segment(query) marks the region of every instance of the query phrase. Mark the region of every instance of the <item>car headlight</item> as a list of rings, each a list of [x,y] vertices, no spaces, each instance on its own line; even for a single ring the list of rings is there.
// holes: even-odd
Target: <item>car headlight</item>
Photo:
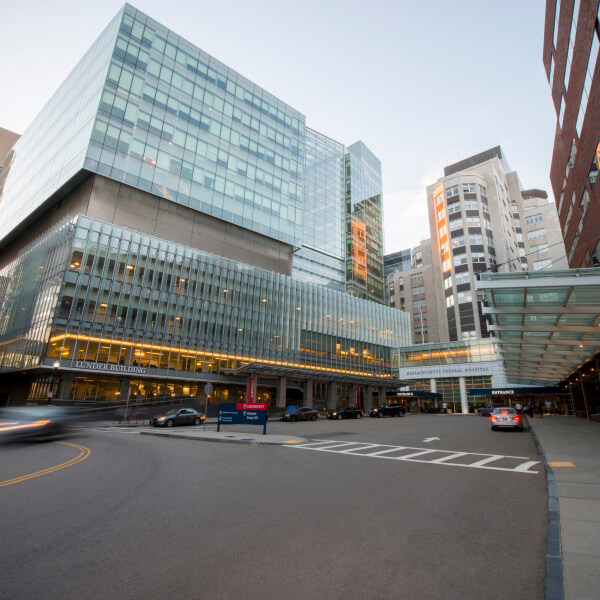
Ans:
[[[157,420],[159,421],[163,421],[167,418],[165,417],[158,417]]]

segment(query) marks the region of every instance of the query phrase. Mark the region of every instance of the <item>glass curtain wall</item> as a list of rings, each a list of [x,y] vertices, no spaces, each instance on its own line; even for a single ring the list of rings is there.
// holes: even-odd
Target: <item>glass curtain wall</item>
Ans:
[[[59,358],[62,366],[129,374],[185,372],[187,377],[205,378],[207,374],[226,375],[228,371],[253,361],[276,365],[316,368],[322,371],[391,377],[397,364],[397,349],[410,339],[408,316],[403,313],[276,274],[81,216],[76,221],[50,234],[31,251],[39,261],[20,258],[0,273],[7,286],[0,317],[6,325],[0,336],[0,363],[5,370],[43,362],[46,341],[46,365]],[[39,276],[32,287],[31,269],[51,276]],[[43,249],[54,247],[54,254]],[[54,274],[48,266],[52,259]]]

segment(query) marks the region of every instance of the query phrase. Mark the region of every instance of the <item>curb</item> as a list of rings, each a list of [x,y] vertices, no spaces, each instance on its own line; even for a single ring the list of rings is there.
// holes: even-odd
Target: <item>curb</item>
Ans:
[[[545,468],[548,485],[548,526],[546,556],[546,567],[545,600],[564,600],[563,558],[562,553],[560,519],[560,513],[556,480],[553,470],[548,464],[545,454],[529,418],[528,425]]]

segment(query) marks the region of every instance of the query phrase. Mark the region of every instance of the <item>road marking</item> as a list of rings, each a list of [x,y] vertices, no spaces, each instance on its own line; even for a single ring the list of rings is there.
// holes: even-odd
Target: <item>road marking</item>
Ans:
[[[89,448],[75,444],[64,442],[56,442],[56,443],[72,447],[80,450],[81,452],[75,458],[60,464],[32,473],[1,482],[0,483],[0,487],[3,487],[52,473],[74,465],[86,459],[90,455],[91,451]]]
[[[533,466],[540,464],[540,461],[533,461],[526,457],[468,452],[462,452],[401,446],[395,446],[362,442],[342,442],[330,440],[314,440],[309,442],[286,447],[298,449],[337,453],[348,455],[401,461],[414,462],[469,468],[510,472],[536,474],[540,472],[531,470]],[[493,466],[489,463],[506,459],[509,463],[519,461],[518,465],[510,467]],[[392,455],[392,453],[407,451],[415,451],[408,454]],[[436,455],[443,454],[447,455],[438,458],[426,457],[431,454]],[[369,449],[382,448],[373,452],[361,452]],[[461,462],[449,462],[461,459]]]
[[[426,443],[429,442],[436,440],[440,440],[440,438],[438,437],[429,437],[431,438],[426,438],[422,441]]]
[[[569,461],[567,462],[550,462],[547,464],[551,467],[575,467],[575,463]]]

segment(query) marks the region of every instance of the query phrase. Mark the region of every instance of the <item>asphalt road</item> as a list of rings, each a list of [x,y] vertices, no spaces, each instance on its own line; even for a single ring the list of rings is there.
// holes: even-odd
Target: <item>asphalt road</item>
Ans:
[[[540,460],[530,433],[490,432],[487,420],[476,417],[420,415],[396,418],[268,424],[268,433],[289,433],[310,438],[314,446],[271,446],[212,443],[141,435],[136,430],[84,431],[62,444],[53,442],[11,444],[0,447],[0,502],[2,599],[178,599],[227,600],[314,599],[543,599],[547,516],[546,481],[542,465],[529,466],[524,473],[513,469],[521,463]],[[489,454],[521,458],[492,461],[508,470],[457,466],[462,459],[475,464]],[[401,459],[420,450],[388,450],[399,446],[442,451]],[[449,451],[466,453],[464,459],[452,458]],[[344,454],[343,449],[374,447]]]

